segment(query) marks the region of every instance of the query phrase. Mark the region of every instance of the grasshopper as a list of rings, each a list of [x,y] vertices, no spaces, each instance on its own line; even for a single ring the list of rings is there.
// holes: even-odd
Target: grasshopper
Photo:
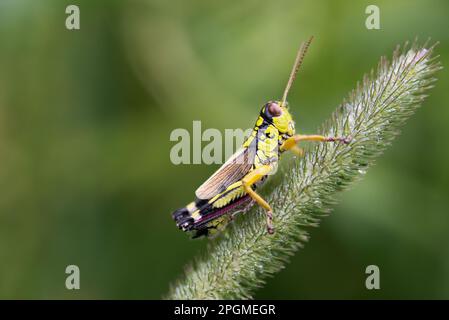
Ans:
[[[217,171],[195,191],[196,199],[185,207],[176,210],[172,215],[178,227],[184,231],[195,231],[194,238],[202,236],[212,236],[224,229],[236,213],[248,210],[255,202],[265,210],[267,231],[270,235],[274,233],[272,207],[256,191],[266,180],[268,176],[276,172],[279,159],[282,153],[289,150],[302,157],[304,152],[298,145],[299,142],[308,141],[350,143],[350,137],[328,137],[320,135],[309,135],[295,134],[295,123],[288,109],[287,96],[294,81],[313,37],[310,37],[308,41],[302,43],[299,49],[284,92],[281,101],[270,101],[263,106],[250,136],[246,139],[241,148],[222,165]]]

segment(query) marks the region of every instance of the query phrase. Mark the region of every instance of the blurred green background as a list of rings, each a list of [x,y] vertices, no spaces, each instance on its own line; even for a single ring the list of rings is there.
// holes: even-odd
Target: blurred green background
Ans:
[[[168,154],[174,143],[169,141],[170,132],[177,127],[191,130],[193,120],[201,120],[204,128],[247,128],[253,125],[261,105],[268,100],[280,97],[299,43],[313,33],[316,37],[289,98],[299,131],[313,134],[362,76],[376,65],[381,55],[390,56],[395,46],[418,36],[422,41],[430,37],[441,42],[437,49],[444,66],[449,66],[449,3],[445,1],[375,1],[381,11],[381,30],[367,30],[365,9],[372,1],[210,1],[158,0],[122,1],[0,0],[0,298],[121,298],[158,299],[167,292],[169,283],[181,274],[184,265],[207,245],[207,240],[191,240],[176,228],[169,214],[190,201],[196,188],[218,165],[172,165]],[[424,105],[408,123],[401,135],[361,182],[342,194],[333,214],[324,220],[320,228],[311,230],[312,240],[292,260],[288,266],[257,293],[256,298],[449,298],[449,152],[447,148],[449,135],[448,74],[444,69],[438,73],[439,80]],[[65,288],[65,267],[74,263],[81,268],[81,290],[71,292]],[[79,5],[81,13],[81,30],[71,32],[65,28],[65,7],[70,4]],[[381,274],[381,290],[365,290],[365,266],[378,264]]]

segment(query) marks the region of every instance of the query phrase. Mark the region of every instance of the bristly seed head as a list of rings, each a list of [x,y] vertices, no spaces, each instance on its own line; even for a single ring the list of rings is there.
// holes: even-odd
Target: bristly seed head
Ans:
[[[282,176],[282,181],[266,199],[272,206],[276,224],[276,234],[269,236],[265,230],[265,213],[258,208],[239,218],[234,225],[208,247],[206,254],[200,258],[187,270],[183,278],[171,287],[169,298],[174,299],[247,299],[252,297],[256,289],[264,284],[267,278],[283,268],[291,255],[301,247],[308,238],[306,227],[317,226],[321,218],[329,213],[337,192],[344,189],[356,180],[362,177],[373,162],[392,141],[404,123],[422,102],[425,91],[431,87],[435,80],[433,76],[441,67],[432,55],[433,47],[422,46],[418,47],[415,43],[410,50],[395,50],[391,64],[382,58],[376,75],[366,76],[362,82],[337,109],[322,127],[321,134],[328,136],[351,136],[351,143],[317,144],[299,161],[294,162]]]

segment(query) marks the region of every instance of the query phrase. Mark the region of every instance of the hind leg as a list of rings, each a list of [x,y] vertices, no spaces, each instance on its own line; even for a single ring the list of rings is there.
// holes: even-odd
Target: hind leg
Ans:
[[[267,224],[267,230],[269,234],[274,234],[274,228],[272,222],[273,217],[272,214],[272,209],[270,205],[259,195],[252,189],[252,185],[261,180],[265,176],[269,174],[274,168],[270,165],[265,165],[256,169],[247,174],[242,180],[243,185],[245,190],[250,197],[258,204],[266,210]]]

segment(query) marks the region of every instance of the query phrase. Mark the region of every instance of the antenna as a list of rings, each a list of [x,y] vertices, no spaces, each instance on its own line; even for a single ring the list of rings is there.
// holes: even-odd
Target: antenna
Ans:
[[[292,69],[282,98],[281,106],[284,106],[286,102],[287,96],[296,77],[298,71],[303,61],[305,55],[313,39],[312,35],[306,42],[302,42],[299,49]]]

